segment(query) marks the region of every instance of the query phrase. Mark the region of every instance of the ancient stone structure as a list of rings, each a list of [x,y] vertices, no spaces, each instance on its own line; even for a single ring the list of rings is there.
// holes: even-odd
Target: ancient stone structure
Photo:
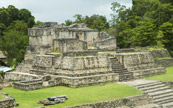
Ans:
[[[29,29],[29,45],[26,52],[25,57],[22,63],[18,65],[15,72],[11,72],[6,74],[5,79],[8,80],[19,81],[23,82],[15,82],[13,87],[25,90],[30,90],[54,86],[63,85],[73,87],[86,86],[94,84],[98,84],[102,83],[119,81],[130,80],[136,78],[140,78],[145,76],[149,76],[157,74],[166,73],[165,68],[157,65],[154,60],[150,52],[140,53],[116,53],[116,39],[110,36],[106,32],[101,32],[87,28],[84,24],[74,24],[68,27],[64,27],[52,22],[53,23],[46,23],[40,27],[36,27]],[[90,47],[94,47],[94,49],[89,49]]]
[[[112,64],[110,58],[107,56],[98,56],[98,50],[103,50],[107,49],[110,50],[115,51],[116,47],[116,39],[111,37],[107,33],[101,32],[87,28],[84,24],[74,24],[67,27],[63,27],[56,24],[58,23],[46,23],[40,27],[35,27],[29,30],[29,45],[26,52],[24,61],[16,67],[16,72],[7,73],[5,77],[7,80],[20,81],[20,80],[23,82],[15,82],[13,87],[25,90],[30,90],[53,86],[62,85],[66,85],[72,87],[84,86],[101,83],[119,81],[119,74],[112,71]],[[49,81],[45,81],[43,80],[37,81],[38,78],[42,78],[48,75],[51,77]],[[99,49],[97,50],[89,50],[88,47],[93,46]]]
[[[9,96],[7,95],[9,94],[0,93],[0,95],[3,95],[4,97],[4,99],[0,100],[0,108],[15,108],[16,104],[16,103],[15,99]]]
[[[151,53],[149,52],[140,52],[136,53],[122,53],[116,54],[116,56],[122,65],[124,65],[125,69],[126,67],[128,71],[133,73],[134,78],[140,78],[153,75],[162,74],[166,72],[165,68],[160,66],[159,67],[157,63],[155,63],[155,61]]]

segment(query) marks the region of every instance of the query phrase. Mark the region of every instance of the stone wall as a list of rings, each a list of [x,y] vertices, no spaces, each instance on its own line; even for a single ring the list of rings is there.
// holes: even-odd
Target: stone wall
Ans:
[[[67,28],[60,28],[56,29],[56,39],[69,38],[74,38],[84,41],[88,43],[88,45],[92,45],[95,43],[93,42],[99,39],[99,32],[96,30],[87,29],[83,29],[77,28],[79,29]]]
[[[122,65],[124,65],[124,67],[128,69],[129,72],[133,72],[135,74],[133,74],[135,78],[141,78],[143,77],[155,75],[165,73],[166,71],[166,69],[164,67],[160,66],[157,65],[151,53],[149,52],[140,52],[138,53],[122,53],[116,54],[116,56]]]
[[[79,56],[98,56],[98,51],[94,50],[85,50],[83,51],[71,51],[65,52],[64,51],[63,56],[72,56],[70,57]]]
[[[173,58],[167,59],[163,59],[165,58],[157,60],[156,59],[156,63],[161,66],[166,67],[173,66]]]
[[[27,73],[15,72],[7,72],[5,75],[5,80],[14,81],[24,81],[29,80],[38,79],[40,76]]]
[[[55,39],[53,43],[54,43],[53,46],[53,50],[56,51],[64,52],[71,51],[80,51],[87,50],[87,42],[82,41],[74,38],[67,38],[63,39]]]
[[[15,108],[16,103],[14,98],[9,97],[11,96],[4,95],[5,99],[1,100],[0,101],[0,108]]]
[[[64,85],[72,87],[86,86],[89,85],[104,83],[109,82],[115,82],[119,80],[119,75],[113,72],[112,71],[111,63],[109,58],[105,56],[98,56],[70,57],[63,56],[59,57],[56,57],[52,55],[51,56],[47,55],[37,55],[35,59],[33,61],[32,73],[40,75],[52,74],[52,75],[56,76],[55,80],[54,78],[50,81],[47,82],[49,87],[50,86]]]
[[[108,50],[106,49],[116,50],[116,38],[113,38],[112,37],[99,41],[95,42],[95,47],[99,49],[103,49]]]
[[[73,77],[61,76],[54,79],[56,80],[49,81],[49,85],[52,86],[58,85],[58,86],[62,85],[60,86],[66,86],[75,88],[78,87],[87,86],[101,84],[109,82],[115,82],[119,80],[119,75],[114,73],[110,73],[112,74],[103,74],[88,76],[77,77]]]
[[[32,66],[35,67],[40,67],[51,68],[53,64],[53,60],[55,56],[49,55],[35,55],[35,56],[33,60]]]
[[[85,26],[79,26],[82,24],[78,24],[72,25],[68,27],[57,27],[59,26],[54,24],[47,27],[46,26],[40,27],[36,27],[29,29],[30,43],[30,45],[37,46],[45,46],[45,45],[49,46],[53,46],[53,40],[56,39],[74,38],[84,41],[88,43],[89,46],[94,45],[95,42],[103,40],[112,37],[107,34],[108,33],[102,32],[97,31],[99,30],[94,30],[90,29]],[[116,44],[115,45],[116,47]]]
[[[167,57],[171,57],[167,49],[161,49],[159,50],[150,50],[149,52],[151,53],[154,58],[158,58]]]
[[[115,100],[111,100],[100,102],[88,104],[81,105],[72,107],[65,107],[68,108],[116,108],[120,107],[124,108],[128,107],[133,108],[136,106],[140,106],[152,103],[153,100],[148,95],[144,94],[141,95],[128,97],[127,98],[123,98]]]
[[[92,56],[88,56],[84,57],[67,57],[59,58],[62,60],[57,60],[55,63],[55,68],[67,70],[86,70],[90,69],[101,68],[99,69],[104,68],[111,69],[111,65],[110,60],[109,58],[105,56],[106,57]]]
[[[28,81],[14,82],[13,84],[14,86],[13,87],[18,89],[27,91],[39,89],[43,88],[43,84],[42,79],[36,79]]]

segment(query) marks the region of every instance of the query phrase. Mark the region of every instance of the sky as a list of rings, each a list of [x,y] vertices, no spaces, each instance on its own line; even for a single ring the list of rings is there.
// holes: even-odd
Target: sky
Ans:
[[[0,0],[0,8],[5,7],[5,8],[9,6],[7,5],[13,5],[18,8],[20,9],[25,8],[31,11],[32,15],[35,16],[36,21],[39,20],[45,22],[53,21],[54,22],[58,22],[59,24],[63,23],[66,19],[74,20],[73,16],[76,14],[80,14],[84,16],[88,15],[89,16],[94,15],[92,14],[97,14],[101,15],[106,16],[109,21],[110,19],[111,9],[111,3],[114,2],[118,2],[124,5],[126,5],[126,7],[131,7],[132,5],[132,0]]]

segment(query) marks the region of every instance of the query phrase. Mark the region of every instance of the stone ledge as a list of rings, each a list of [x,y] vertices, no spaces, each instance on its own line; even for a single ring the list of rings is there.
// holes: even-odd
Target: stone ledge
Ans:
[[[156,60],[156,63],[161,66],[166,67],[173,66],[173,58],[169,58],[171,59],[164,59]]]
[[[6,96],[4,93],[0,93],[1,94],[3,94],[5,98],[6,99],[0,100],[0,108],[15,108],[16,103],[14,98],[11,97],[6,94]]]
[[[21,81],[26,80],[38,79],[40,76],[32,74],[19,72],[7,72],[5,75],[5,80],[14,81],[20,81],[23,80]]]

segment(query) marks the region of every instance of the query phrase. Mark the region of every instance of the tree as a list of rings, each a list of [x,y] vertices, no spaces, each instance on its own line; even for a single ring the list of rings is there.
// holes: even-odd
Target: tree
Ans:
[[[73,24],[73,21],[69,20],[66,20],[65,22],[65,26],[69,26],[69,25]]]
[[[88,27],[92,29],[96,29],[100,31],[105,30],[109,28],[109,23],[107,21],[106,17],[101,15],[95,15],[97,14],[93,15],[90,17],[86,16],[84,20],[84,22]]]
[[[7,9],[7,10],[9,14],[9,19],[10,23],[16,20],[18,20],[18,15],[19,11],[15,6],[11,5],[9,5]]]
[[[43,25],[43,22],[42,22],[38,20],[38,22],[37,20],[34,26],[34,27],[38,27]]]
[[[157,42],[157,46],[161,47],[159,48],[164,48],[165,47],[164,43],[167,41],[164,40],[164,36],[162,31],[160,29],[157,34],[157,39],[156,37]]]
[[[8,26],[7,30],[10,31],[8,30],[13,30],[17,31],[22,32],[26,35],[27,35],[28,29],[27,24],[22,21],[18,20],[14,21],[9,25],[11,26]]]
[[[173,24],[168,22],[164,23],[158,28],[163,32],[164,37],[163,35],[163,41],[162,42],[164,43],[165,47],[166,48],[170,51],[173,51],[173,46],[172,48],[173,44]]]
[[[5,9],[1,9],[0,12],[0,23],[4,24],[6,27],[9,25],[9,14],[7,10]]]
[[[77,14],[73,16],[75,18],[75,22],[73,23],[83,23],[84,19],[81,14]]]
[[[30,28],[35,24],[34,19],[35,19],[34,16],[32,16],[30,11],[26,9],[23,9],[19,10],[19,12],[18,16],[19,20],[21,20],[25,22],[28,26]]]
[[[112,20],[111,27],[112,29],[116,30],[117,38],[117,45],[122,48],[125,47],[143,46],[143,47],[151,45],[152,46],[159,45],[157,46],[168,48],[169,51],[173,51],[173,48],[170,48],[172,40],[171,36],[172,34],[171,24],[173,24],[173,16],[172,18],[173,12],[173,8],[172,1],[170,0],[132,0],[132,7],[133,8],[127,9],[122,5],[116,2],[113,2],[111,8],[113,12],[111,15],[112,17],[111,22]],[[168,28],[166,31],[166,27]]]
[[[115,25],[117,23],[121,20],[122,20],[122,16],[123,18],[126,12],[125,9],[126,11],[126,6],[125,5],[121,5],[121,4],[117,2],[114,2],[110,5],[112,5],[111,9],[113,12],[111,15],[112,19],[111,20],[111,25]]]
[[[22,32],[17,31],[13,30],[11,30],[6,32],[5,32],[3,37],[1,38],[0,39],[0,50],[4,52],[3,53],[7,56],[8,61],[8,65],[11,66],[15,66],[19,63],[24,59],[24,55],[26,50],[26,48],[28,45],[29,40],[28,36],[27,36]]]
[[[147,18],[148,19],[144,19],[146,20],[140,22],[138,26],[139,27],[137,27],[133,29],[134,31],[132,39],[132,46],[140,46],[144,47],[147,46],[151,46],[156,45],[156,40],[155,42],[156,36],[156,27],[152,22],[152,20]]]

